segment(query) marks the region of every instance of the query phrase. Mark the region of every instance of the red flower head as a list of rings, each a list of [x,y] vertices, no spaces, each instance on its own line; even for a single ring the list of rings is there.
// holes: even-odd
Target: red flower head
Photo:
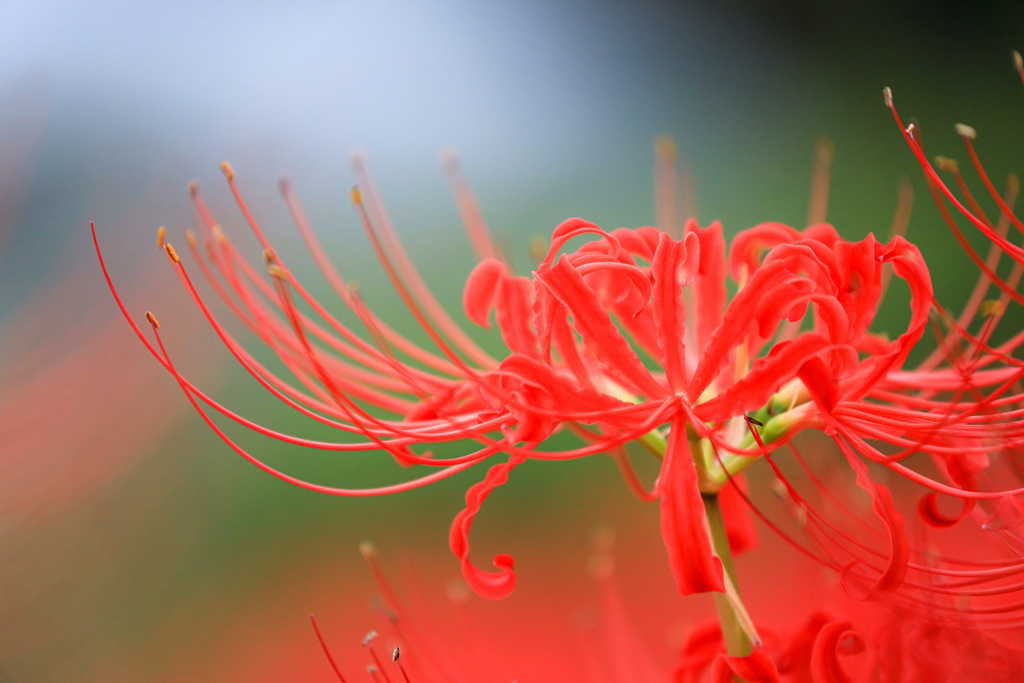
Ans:
[[[263,250],[269,281],[243,259],[192,187],[208,263],[199,252],[199,239],[188,232],[189,247],[210,285],[241,322],[271,348],[295,379],[289,382],[260,363],[236,341],[201,297],[172,246],[164,246],[179,277],[232,355],[265,389],[295,411],[358,440],[316,441],[282,433],[244,419],[210,397],[176,370],[150,314],[156,345],[128,320],[213,430],[240,455],[275,477],[307,489],[343,496],[381,495],[423,486],[505,454],[466,495],[466,507],[452,523],[450,545],[472,590],[492,599],[509,595],[516,579],[511,556],[497,555],[493,573],[469,563],[469,530],[486,497],[527,459],[564,460],[608,452],[617,458],[628,483],[642,499],[660,499],[662,534],[680,593],[717,592],[733,655],[759,642],[733,583],[730,549],[740,550],[751,541],[742,471],[762,458],[768,461],[803,528],[804,540],[792,539],[807,555],[839,572],[849,591],[878,596],[905,586],[910,593],[995,595],[1012,589],[996,585],[1020,565],[1001,557],[974,565],[911,548],[901,512],[869,461],[964,502],[962,518],[981,500],[997,500],[1014,512],[1019,491],[980,492],[994,447],[1015,449],[1021,434],[1015,420],[1019,395],[1010,390],[1024,373],[1010,354],[1020,342],[992,348],[986,335],[955,324],[940,353],[913,370],[905,366],[910,350],[923,336],[935,305],[929,271],[918,249],[897,233],[884,243],[872,236],[850,243],[823,221],[828,149],[821,148],[811,225],[802,231],[776,223],[761,224],[736,235],[727,249],[721,225],[676,224],[673,198],[665,189],[672,172],[671,147],[660,144],[658,210],[663,226],[610,230],[575,217],[554,228],[549,246],[530,277],[518,275],[491,237],[453,160],[446,166],[478,263],[468,277],[463,300],[466,317],[485,328],[495,324],[509,353],[498,360],[478,346],[432,296],[398,238],[363,159],[354,161],[359,184],[351,199],[385,273],[434,348],[419,347],[377,318],[327,259],[287,182],[281,188],[302,237],[339,298],[359,319],[366,331],[359,335],[314,298],[271,246],[239,194],[231,166],[222,165],[232,192]],[[430,470],[426,475],[380,488],[348,489],[310,483],[278,471],[237,445],[210,416],[209,409],[262,435],[293,444],[334,451],[385,451],[402,464]],[[849,524],[866,525],[847,507],[840,523],[818,512],[785,476],[773,453],[807,427],[831,435],[885,530],[849,532]],[[891,276],[903,281],[910,292],[910,322],[894,340],[869,331]],[[642,487],[623,448],[637,441],[663,461],[654,490]],[[993,240],[994,249],[1024,263],[1024,251],[958,203],[956,207]],[[922,451],[934,456],[954,484],[945,484],[904,464],[906,457]],[[468,452],[447,459],[430,455],[431,445],[453,441],[474,442]],[[577,448],[558,450],[544,444],[559,429],[569,429],[584,442]],[[984,266],[982,280],[1017,301],[1016,280],[1001,278]],[[946,522],[932,496],[922,506],[930,521]],[[933,185],[951,196],[925,161]],[[879,441],[902,449],[896,454],[879,451]],[[1021,225],[1001,203],[1006,220]]]

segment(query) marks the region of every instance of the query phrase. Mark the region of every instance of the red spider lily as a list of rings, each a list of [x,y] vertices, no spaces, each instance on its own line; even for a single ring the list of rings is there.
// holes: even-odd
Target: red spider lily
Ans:
[[[830,225],[818,221],[801,231],[774,222],[738,233],[727,251],[721,225],[675,224],[674,201],[665,190],[670,150],[661,147],[658,207],[662,227],[609,230],[575,217],[559,225],[531,277],[518,276],[491,237],[456,166],[448,164],[453,190],[479,261],[467,280],[463,302],[467,318],[487,328],[495,322],[509,353],[497,360],[474,343],[433,297],[399,241],[364,161],[354,163],[360,186],[351,195],[361,223],[394,288],[436,348],[418,347],[375,316],[329,262],[288,184],[281,188],[301,235],[341,301],[365,326],[366,338],[351,330],[310,294],[269,243],[242,198],[229,165],[222,167],[241,210],[264,251],[269,283],[245,260],[217,224],[194,186],[192,192],[209,263],[201,257],[198,238],[188,233],[189,246],[206,279],[238,319],[274,351],[296,380],[291,383],[270,370],[241,346],[202,299],[173,247],[164,245],[177,274],[229,351],[260,385],[295,411],[362,440],[341,442],[313,441],[269,429],[233,413],[178,373],[160,337],[155,317],[147,313],[157,343],[153,345],[124,311],[140,339],[175,378],[205,421],[234,451],[273,476],[307,489],[338,495],[365,496],[405,491],[455,474],[502,453],[509,456],[466,492],[467,505],[452,524],[450,542],[468,584],[479,594],[495,599],[510,594],[516,579],[511,556],[496,555],[494,573],[469,563],[469,530],[486,497],[527,459],[566,460],[604,452],[616,455],[628,484],[644,499],[660,498],[663,538],[680,593],[721,592],[739,627],[756,646],[757,636],[736,592],[725,535],[738,550],[747,541],[742,471],[764,456],[774,470],[804,527],[803,552],[840,573],[849,590],[876,596],[901,588],[941,595],[1000,595],[1017,589],[1005,579],[1021,570],[1019,561],[938,559],[911,544],[889,488],[872,477],[866,459],[935,490],[964,498],[962,518],[974,509],[973,500],[994,500],[1020,491],[979,491],[994,439],[1004,451],[1019,445],[1015,386],[1022,372],[1009,347],[988,347],[994,314],[979,335],[958,327],[941,352],[917,369],[904,368],[909,352],[925,333],[934,303],[930,275],[919,250],[897,233],[885,245],[871,235],[858,242],[845,242]],[[772,453],[806,428],[821,429],[835,440],[885,530],[862,540],[814,509],[784,476]],[[262,435],[301,446],[336,451],[386,451],[402,464],[434,469],[429,475],[378,488],[346,489],[310,483],[278,471],[237,445],[210,416],[209,409]],[[911,293],[909,324],[894,341],[869,331],[890,276],[904,280]],[[641,486],[624,449],[635,440],[664,461],[653,492]],[[908,467],[903,460],[919,451],[935,455],[956,485],[948,485]],[[476,441],[476,450],[455,457],[437,458],[421,449],[456,440]],[[549,436],[564,427],[581,436],[585,445],[564,451],[541,447]],[[1024,253],[990,228],[997,255]],[[1020,298],[1011,285],[983,268],[982,282],[1000,284],[1009,298]],[[922,508],[932,521],[944,521],[933,497]],[[810,215],[823,219],[821,182]],[[892,443],[901,451],[883,455],[876,442]],[[728,299],[727,276],[739,290]]]

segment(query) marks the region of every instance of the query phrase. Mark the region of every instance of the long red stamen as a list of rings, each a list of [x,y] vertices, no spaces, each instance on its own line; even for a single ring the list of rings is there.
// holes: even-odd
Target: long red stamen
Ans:
[[[324,653],[328,660],[337,677],[341,683],[346,683],[346,681],[335,661],[330,651],[318,625],[314,615],[310,613],[310,619]]]

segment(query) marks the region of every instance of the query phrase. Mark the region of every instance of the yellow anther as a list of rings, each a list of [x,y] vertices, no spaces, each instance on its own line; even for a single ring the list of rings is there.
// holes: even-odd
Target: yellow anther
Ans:
[[[185,231],[185,236],[190,248],[195,248],[197,244],[197,238],[193,230],[189,229]]]
[[[1008,176],[1007,183],[1009,190],[1015,194],[1019,192],[1020,186],[1019,176],[1015,173],[1010,173]]]
[[[883,99],[885,106],[889,108],[893,108],[893,99],[892,92],[890,87],[887,86],[883,88]]]
[[[265,248],[263,252],[263,257],[265,264],[269,265],[273,263],[276,259],[276,255],[272,248]]]
[[[188,190],[191,197],[195,197],[198,192],[198,182],[195,180],[190,180],[188,183]]]
[[[532,261],[536,264],[541,263],[546,255],[549,248],[549,245],[547,241],[543,236],[537,235],[531,237],[529,243],[529,250]]]
[[[377,554],[375,545],[369,541],[364,541],[359,544],[360,552],[365,560],[369,561],[375,559]]]
[[[957,123],[955,126],[956,133],[962,137],[972,140],[976,139],[977,134],[974,128],[965,124]]]
[[[234,172],[232,167],[228,161],[222,161],[220,165],[222,171],[229,182],[234,180]]]
[[[222,244],[228,241],[227,237],[219,225],[214,225],[211,229],[211,233],[216,241]]]
[[[152,312],[148,311],[145,314],[145,315],[150,324],[155,328],[159,328],[160,324]]]
[[[362,196],[360,188],[357,186],[353,186],[351,193],[351,197],[353,204],[358,205],[362,205]]]
[[[939,171],[955,173],[959,171],[958,163],[955,159],[940,155],[935,157],[935,163]]]
[[[982,314],[986,317],[999,317],[1004,313],[1005,307],[1003,303],[998,300],[993,300],[992,299],[983,301],[980,307]]]
[[[159,226],[157,234],[157,242],[158,248],[162,248],[165,243],[166,230],[164,226]]]
[[[1014,50],[1012,54],[1015,66],[1018,71],[1024,70],[1024,59],[1019,51]]]
[[[834,143],[828,137],[822,136],[817,138],[815,145],[815,149],[816,155],[825,160],[830,161],[834,158],[835,148]]]
[[[164,244],[164,249],[170,259],[174,263],[179,263],[180,260],[176,252],[173,247],[170,243]]]
[[[277,278],[284,280],[288,280],[290,278],[290,274],[287,270],[276,264],[271,264],[268,268],[268,272],[272,277]]]
[[[677,146],[672,136],[664,134],[656,137],[654,141],[654,149],[658,158],[663,161],[674,162],[677,157]]]

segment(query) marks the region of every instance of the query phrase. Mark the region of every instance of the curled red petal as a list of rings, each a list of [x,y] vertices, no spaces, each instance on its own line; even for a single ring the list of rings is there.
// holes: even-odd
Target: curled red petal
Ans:
[[[935,528],[946,528],[954,526],[975,508],[977,501],[972,499],[965,499],[960,501],[960,511],[954,515],[944,514],[938,507],[938,495],[935,491],[926,495],[919,501],[918,510],[923,522]]]
[[[696,466],[689,453],[685,423],[681,417],[673,420],[658,485],[660,495],[661,533],[680,595],[711,591],[724,592],[724,572],[721,560],[714,554],[712,541],[708,530],[702,498],[698,486]]]
[[[663,365],[672,391],[681,394],[686,388],[684,341],[686,310],[682,297],[682,288],[696,277],[699,263],[699,239],[691,232],[684,241],[676,241],[663,232],[650,269],[654,280],[653,307]]]
[[[867,467],[842,436],[837,436],[835,440],[855,472],[857,485],[868,493],[871,499],[873,511],[882,522],[886,531],[890,548],[889,560],[885,569],[874,586],[874,593],[890,593],[898,589],[907,573],[910,551],[903,518],[895,508],[891,492],[886,486],[871,479]]]
[[[787,381],[797,375],[803,365],[832,346],[824,337],[815,333],[806,333],[795,339],[777,344],[767,356],[757,359],[748,373],[718,396],[696,407],[697,414],[705,421],[717,421],[743,414],[762,405]]]
[[[829,623],[822,628],[814,642],[811,659],[811,669],[814,680],[821,683],[850,683],[852,680],[839,663],[839,654],[856,654],[864,650],[864,642],[852,629],[850,621]]]
[[[803,313],[799,310],[793,310],[791,303],[805,302],[810,283],[804,279],[793,275],[781,261],[775,261],[757,270],[748,283],[736,295],[729,304],[718,327],[714,330],[702,352],[701,357],[688,388],[688,399],[695,401],[729,362],[730,354],[752,331],[757,330],[766,338],[783,317],[794,319]],[[779,301],[786,302],[787,306],[778,306]]]
[[[505,276],[500,281],[497,292],[495,317],[504,342],[511,351],[519,353],[537,354],[537,336],[531,324],[533,288],[530,279],[523,277],[513,277]]]
[[[735,281],[742,281],[744,266],[748,277],[758,268],[760,258],[760,252],[780,244],[790,243],[800,239],[800,233],[795,228],[779,223],[770,222],[757,225],[738,233],[731,241],[729,260],[730,273]]]
[[[574,327],[583,339],[584,344],[614,372],[636,390],[650,398],[662,398],[666,393],[642,363],[636,353],[614,323],[595,294],[585,283],[582,276],[570,263],[566,256],[562,254],[555,266],[543,272],[537,271],[534,275],[572,315]]]
[[[747,488],[745,478],[740,474],[732,478],[731,483],[723,488],[719,493],[719,501],[731,551],[735,556],[758,546],[758,537],[749,506],[736,487],[745,492]]]
[[[717,221],[705,228],[700,228],[692,218],[686,225],[686,232],[697,236],[700,242],[700,259],[698,276],[693,284],[693,331],[697,350],[702,352],[712,333],[719,326],[726,306],[727,296],[725,284],[726,275],[725,242],[721,224]]]
[[[505,274],[505,265],[495,258],[487,258],[477,264],[468,277],[463,293],[463,307],[468,318],[473,322],[485,328],[491,328],[489,314],[494,305],[499,285]]]
[[[513,558],[506,554],[495,555],[492,562],[499,572],[484,571],[472,564],[469,558],[469,534],[472,523],[482,504],[491,491],[507,482],[509,474],[524,459],[520,456],[514,456],[506,462],[492,466],[484,480],[470,487],[466,494],[466,508],[459,512],[453,522],[450,533],[449,544],[452,551],[459,559],[463,576],[469,586],[480,596],[489,599],[501,599],[509,596],[513,591],[516,581]]]

